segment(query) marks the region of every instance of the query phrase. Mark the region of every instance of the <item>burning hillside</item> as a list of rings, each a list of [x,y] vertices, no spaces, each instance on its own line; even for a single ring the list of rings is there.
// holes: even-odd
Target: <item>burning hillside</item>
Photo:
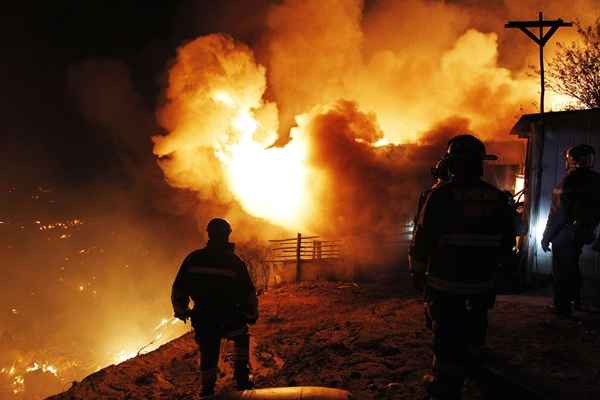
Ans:
[[[154,244],[165,240],[152,225],[120,202],[115,208],[116,192],[112,193],[110,205],[98,196],[95,202],[81,209],[72,194],[46,186],[32,190],[25,187],[10,187],[4,194],[2,200],[3,209],[12,211],[0,220],[0,235],[4,265],[3,309],[0,313],[0,399],[38,399],[63,390],[72,382],[105,366],[151,351],[187,330],[183,324],[176,324],[171,314],[167,287],[158,290],[155,281],[169,280],[177,267],[174,263],[169,271],[162,268],[172,260],[181,256],[185,242],[178,251],[175,246],[165,253],[165,247]]]

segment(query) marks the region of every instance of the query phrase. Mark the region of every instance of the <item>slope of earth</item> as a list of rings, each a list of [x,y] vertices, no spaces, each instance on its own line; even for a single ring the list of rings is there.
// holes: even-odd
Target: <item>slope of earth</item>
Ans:
[[[422,303],[405,284],[386,285],[322,282],[306,283],[268,290],[261,297],[261,320],[250,329],[253,336],[253,366],[258,387],[308,385],[320,385],[347,389],[358,399],[416,399],[424,396],[420,380],[431,364],[430,333],[423,325]],[[543,305],[513,298],[500,298],[491,314],[489,343],[495,357],[510,372],[541,392],[556,398],[566,398],[576,395],[581,399],[600,398],[600,341],[598,320],[575,321],[558,319],[547,312]],[[199,386],[198,365],[199,361],[193,336],[187,334],[150,353],[104,369],[75,384],[68,391],[50,398],[54,400],[86,399],[195,399]],[[231,343],[223,345],[222,375],[219,383],[221,391],[232,387],[230,359]],[[477,385],[468,382],[465,399],[482,398]]]

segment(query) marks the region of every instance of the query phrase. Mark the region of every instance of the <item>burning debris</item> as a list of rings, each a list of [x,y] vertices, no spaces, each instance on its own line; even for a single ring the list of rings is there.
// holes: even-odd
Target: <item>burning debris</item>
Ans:
[[[34,221],[35,224],[39,225],[39,230],[44,231],[57,229],[68,230],[72,228],[83,224],[82,220],[76,219],[63,222],[58,222],[46,224],[42,224],[39,220]]]
[[[0,376],[4,376],[5,380],[8,380],[11,387],[12,394],[16,396],[25,392],[26,388],[26,381],[32,376],[37,375],[36,372],[43,374],[50,374],[59,379],[58,369],[54,366],[45,362],[40,363],[34,362],[27,366],[21,366],[20,363],[14,364],[9,367],[0,368]],[[0,394],[2,394],[1,389]]]

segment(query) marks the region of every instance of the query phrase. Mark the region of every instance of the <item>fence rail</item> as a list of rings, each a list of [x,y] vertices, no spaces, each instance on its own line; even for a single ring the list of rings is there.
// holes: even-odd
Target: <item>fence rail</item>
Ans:
[[[340,258],[340,246],[341,240],[324,240],[317,236],[302,236],[299,232],[296,238],[269,240],[271,244],[269,261],[274,262],[299,261],[330,260]]]
[[[344,246],[356,241],[358,238],[353,238],[347,242],[341,239],[323,239],[319,236],[303,236],[299,232],[295,238],[279,239],[269,240],[270,244],[269,255],[267,262],[284,263],[294,262],[296,266],[296,281],[302,281],[302,263],[307,261],[311,262],[330,261],[340,260],[344,253]],[[398,248],[407,245],[412,237],[413,227],[412,223],[400,225],[400,229],[395,233],[384,235],[378,238],[377,245],[384,248],[391,249]]]
[[[269,240],[270,244],[270,255],[267,261],[274,262],[289,262],[294,261],[298,263],[305,261],[336,260],[340,258],[344,252],[344,248],[345,240],[339,239],[323,239],[319,236],[303,236],[299,233],[293,238]],[[409,223],[400,226],[398,232],[382,235],[377,244],[384,248],[391,248],[400,247],[408,244],[412,237],[413,225]]]

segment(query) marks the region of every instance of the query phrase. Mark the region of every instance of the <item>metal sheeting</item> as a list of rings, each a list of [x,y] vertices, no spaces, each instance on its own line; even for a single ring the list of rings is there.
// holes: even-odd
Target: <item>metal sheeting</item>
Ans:
[[[513,130],[513,133],[518,133],[521,137],[528,136],[530,141],[530,154],[538,154],[540,149],[543,148],[541,163],[543,170],[540,188],[540,201],[537,213],[531,212],[532,216],[538,215],[536,219],[530,221],[532,244],[528,250],[534,254],[530,267],[533,273],[551,274],[552,270],[551,259],[551,253],[544,253],[541,248],[540,242],[550,208],[552,191],[555,186],[565,174],[563,152],[570,146],[581,143],[590,144],[600,155],[600,110],[591,110],[573,111],[549,113],[545,115],[545,133],[542,146],[539,140],[531,140],[535,136],[535,132],[516,131],[519,126],[523,127],[532,126],[535,121],[539,119],[538,115],[530,115],[522,117]],[[600,279],[600,254],[594,252],[586,245],[581,260],[581,268],[584,278]],[[530,183],[535,180],[533,168],[527,171]],[[600,163],[596,163],[595,169],[599,171]],[[534,197],[535,193],[531,191],[529,196]],[[530,185],[534,190],[536,185]]]

